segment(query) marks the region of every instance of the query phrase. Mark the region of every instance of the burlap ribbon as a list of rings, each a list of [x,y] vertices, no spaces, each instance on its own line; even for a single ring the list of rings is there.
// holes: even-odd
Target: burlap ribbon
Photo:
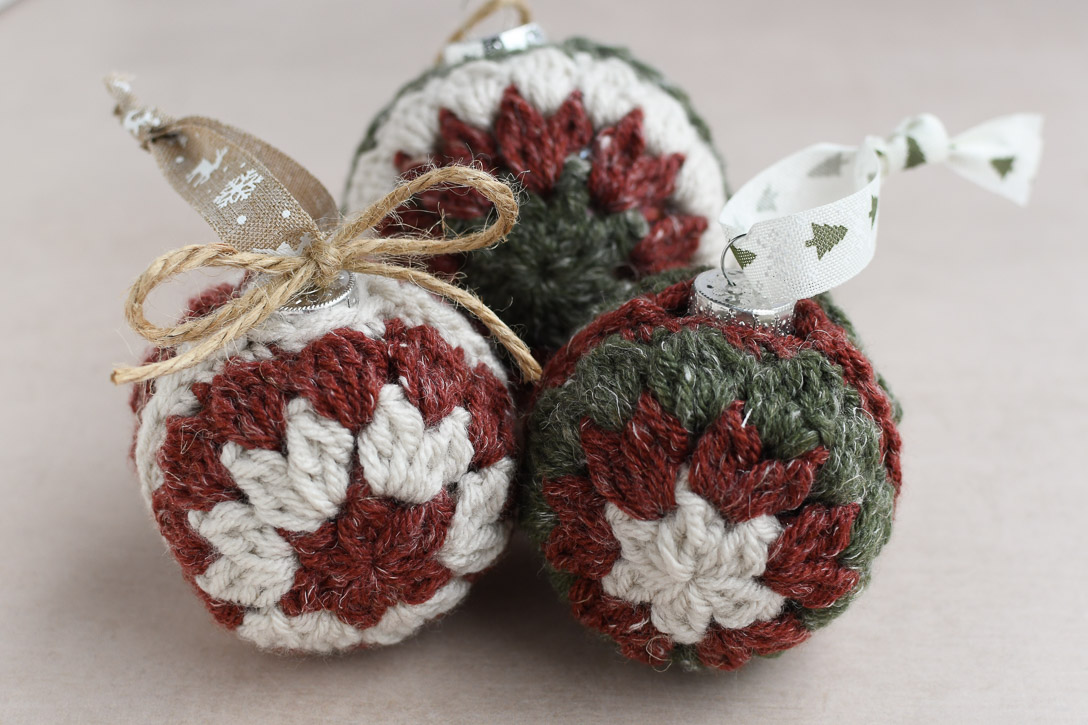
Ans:
[[[174,358],[136,367],[117,367],[111,377],[118,384],[147,380],[191,367],[258,325],[299,294],[333,285],[342,271],[383,276],[412,282],[445,298],[474,314],[510,353],[528,382],[539,378],[540,368],[523,342],[485,304],[469,292],[401,262],[406,258],[470,251],[502,242],[517,220],[517,203],[510,188],[482,170],[461,166],[438,168],[406,182],[354,218],[341,222],[332,196],[313,176],[280,151],[242,131],[210,119],[195,117],[174,120],[137,102],[126,79],[115,74],[106,80],[123,124],[154,157],[173,188],[211,224],[222,242],[182,247],[156,258],[131,287],[125,306],[126,320],[137,333],[158,347],[187,346]],[[466,186],[480,192],[495,206],[496,220],[482,230],[462,236],[438,239],[411,237],[379,238],[364,236],[399,206],[421,191],[440,185]],[[150,323],[144,315],[143,304],[154,287],[179,274],[206,267],[236,268],[267,275],[266,283],[255,285],[208,315],[165,328]]]

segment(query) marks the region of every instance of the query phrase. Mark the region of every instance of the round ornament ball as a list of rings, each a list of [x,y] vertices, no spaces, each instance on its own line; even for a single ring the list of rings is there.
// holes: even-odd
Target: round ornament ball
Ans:
[[[439,260],[437,269],[456,274],[545,358],[568,341],[604,300],[632,298],[639,279],[668,270],[717,261],[724,242],[712,223],[728,198],[722,163],[712,145],[707,126],[692,108],[685,94],[627,51],[577,38],[511,52],[489,51],[487,56],[438,66],[405,85],[371,125],[356,154],[346,190],[347,211],[363,209],[390,190],[402,175],[411,176],[433,166],[474,163],[519,187],[520,220],[504,245]],[[385,224],[385,233],[440,232],[444,224],[459,231],[479,225],[491,207],[478,193],[455,189],[429,191],[400,209],[398,219]]]
[[[796,303],[793,332],[787,334],[690,313],[691,281],[629,301],[583,328],[546,366],[528,418],[526,475],[521,504],[522,523],[545,556],[550,577],[578,620],[613,641],[625,656],[661,667],[737,669],[754,655],[771,655],[796,645],[840,614],[867,583],[874,559],[888,539],[901,480],[897,405],[858,346],[850,323],[825,297]]]
[[[515,465],[514,415],[504,372],[488,344],[459,312],[415,286],[384,278],[356,275],[357,298],[309,312],[282,311],[198,365],[136,386],[131,403],[138,420],[133,456],[146,497],[167,546],[216,621],[264,649],[324,653],[396,643],[454,607],[465,597],[471,582],[503,552],[511,529],[511,483]],[[189,316],[201,317],[238,293],[232,285],[212,289],[191,302]],[[159,360],[175,354],[168,348],[151,356]]]

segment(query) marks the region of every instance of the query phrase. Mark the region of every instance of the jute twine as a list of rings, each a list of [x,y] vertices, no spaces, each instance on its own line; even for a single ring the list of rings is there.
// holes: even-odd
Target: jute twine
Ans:
[[[107,82],[118,101],[118,116],[154,156],[172,184],[216,228],[222,242],[182,247],[156,258],[132,285],[125,303],[125,318],[134,331],[158,347],[190,346],[173,358],[139,366],[118,366],[110,378],[117,384],[144,381],[186,369],[208,358],[270,317],[300,293],[332,287],[342,271],[382,276],[414,283],[449,300],[473,314],[509,352],[528,382],[539,379],[540,367],[525,344],[497,315],[473,294],[406,262],[415,257],[467,252],[503,242],[517,220],[518,206],[512,189],[484,171],[464,165],[436,168],[404,183],[365,210],[326,233],[316,222],[331,205],[331,198],[316,181],[282,153],[243,132],[211,120],[194,117],[175,121],[153,110],[135,105],[127,80],[113,76]],[[495,220],[475,233],[445,238],[365,236],[412,196],[437,186],[458,186],[478,191],[494,205]],[[144,315],[144,302],[157,286],[182,273],[212,266],[239,269],[261,274],[263,280],[209,314],[168,327],[155,326]],[[218,183],[201,184],[196,171],[230,161],[231,170],[207,172],[206,177],[226,179],[239,172],[240,179],[257,179],[250,190],[237,193],[241,181],[234,179],[217,195]],[[280,249],[286,243],[295,253],[286,255],[255,251]]]

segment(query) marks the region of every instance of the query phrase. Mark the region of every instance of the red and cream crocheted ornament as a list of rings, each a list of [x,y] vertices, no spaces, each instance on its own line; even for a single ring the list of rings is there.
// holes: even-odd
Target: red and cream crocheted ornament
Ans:
[[[218,622],[260,647],[305,652],[328,652],[396,643],[451,609],[466,596],[471,581],[494,562],[506,545],[510,528],[510,486],[514,469],[513,410],[504,372],[486,342],[461,314],[416,286],[384,278],[357,275],[358,299],[310,312],[280,312],[198,365],[137,386],[132,401],[139,422],[132,454],[160,532],[185,574]],[[235,293],[226,285],[193,300],[190,315],[202,316]]]

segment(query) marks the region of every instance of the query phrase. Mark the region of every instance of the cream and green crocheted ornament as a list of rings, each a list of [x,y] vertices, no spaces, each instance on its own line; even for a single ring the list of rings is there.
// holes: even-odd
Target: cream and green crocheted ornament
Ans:
[[[524,25],[492,38],[449,46],[445,61],[404,86],[374,120],[356,153],[344,201],[347,212],[361,209],[386,192],[400,179],[437,164],[474,163],[519,186],[520,219],[507,243],[491,250],[442,260],[441,270],[463,274],[463,280],[543,357],[562,346],[604,303],[636,294],[641,280],[659,273],[714,262],[724,245],[712,223],[727,198],[722,162],[712,146],[707,128],[682,91],[625,50],[581,38],[551,43],[535,25]],[[437,232],[444,224],[457,229],[478,224],[490,208],[477,194],[451,190],[431,192],[400,210],[400,221],[386,225],[387,232]]]

